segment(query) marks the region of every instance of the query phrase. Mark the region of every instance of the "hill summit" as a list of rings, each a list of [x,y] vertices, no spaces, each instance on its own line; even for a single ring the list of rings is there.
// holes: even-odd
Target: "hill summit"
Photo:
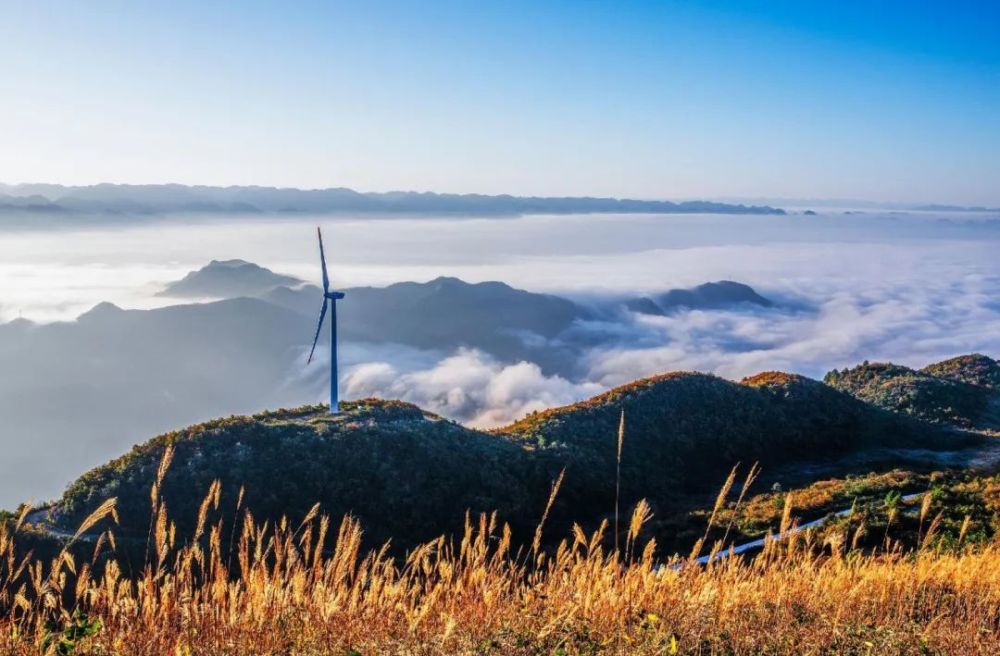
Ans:
[[[918,370],[890,363],[864,363],[853,368],[829,372],[824,379],[826,383],[874,405],[929,421],[952,424],[965,428],[1000,430],[1000,364],[985,355],[972,354],[935,363]]]
[[[258,295],[283,286],[293,286],[301,284],[303,280],[290,276],[276,273],[259,265],[239,259],[221,261],[215,260],[198,270],[190,272],[181,279],[169,284],[156,295],[185,298],[223,298],[248,295]]]

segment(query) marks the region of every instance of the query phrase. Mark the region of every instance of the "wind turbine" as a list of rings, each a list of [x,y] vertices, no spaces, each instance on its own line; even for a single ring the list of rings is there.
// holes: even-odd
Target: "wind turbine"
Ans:
[[[307,363],[311,363],[320,334],[325,316],[330,305],[331,311],[331,365],[330,388],[330,414],[339,414],[338,387],[337,337],[336,301],[345,297],[344,293],[330,290],[330,284],[328,276],[321,232],[318,226],[317,231],[319,243],[322,270],[323,292],[323,301],[314,340]]]

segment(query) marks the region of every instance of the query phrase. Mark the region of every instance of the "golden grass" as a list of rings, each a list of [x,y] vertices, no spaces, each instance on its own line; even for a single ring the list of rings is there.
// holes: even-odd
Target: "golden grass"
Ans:
[[[642,526],[652,515],[643,501],[633,511],[622,554],[605,548],[607,525],[588,536],[577,526],[570,537],[548,552],[539,551],[541,524],[530,553],[514,549],[509,529],[491,516],[469,518],[459,544],[441,538],[417,548],[401,561],[389,557],[387,547],[362,554],[362,527],[349,516],[342,521],[331,549],[324,551],[331,522],[315,507],[297,527],[284,520],[273,526],[256,522],[246,510],[238,527],[225,526],[218,507],[218,485],[213,485],[199,510],[196,536],[180,545],[157,490],[152,492],[151,553],[145,571],[130,579],[113,560],[98,559],[97,552],[114,547],[110,530],[100,534],[89,562],[77,562],[70,545],[48,563],[17,551],[18,524],[0,527],[0,654],[64,653],[133,656],[211,654],[744,654],[1000,654],[1000,544],[943,553],[927,546],[913,553],[866,554],[841,550],[849,536],[831,540],[825,552],[806,535],[770,545],[755,559],[726,558],[706,568],[678,560],[663,568],[654,558],[655,544],[639,542]],[[85,523],[90,529],[114,519],[111,502]],[[238,533],[231,551],[223,547],[222,535]],[[925,536],[936,530],[932,519]]]

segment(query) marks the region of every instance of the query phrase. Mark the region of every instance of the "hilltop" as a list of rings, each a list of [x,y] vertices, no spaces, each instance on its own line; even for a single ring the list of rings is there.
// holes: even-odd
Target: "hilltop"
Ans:
[[[949,359],[923,367],[922,372],[941,378],[955,380],[973,385],[990,389],[996,392],[1000,392],[1000,363],[982,354],[970,354]]]
[[[626,306],[633,311],[645,314],[663,315],[686,309],[721,309],[744,304],[765,307],[773,307],[774,303],[756,292],[752,287],[738,282],[724,280],[722,281],[705,283],[690,289],[673,289],[652,298],[644,297],[628,300]]]
[[[181,279],[169,284],[156,295],[185,298],[224,298],[249,295],[260,295],[278,287],[300,285],[303,281],[297,278],[277,273],[253,263],[238,259],[221,261],[215,260],[198,270],[188,273]]]
[[[967,428],[1000,430],[1000,364],[985,355],[971,354],[935,363],[918,370],[890,363],[864,363],[853,368],[829,372],[824,379],[826,383],[879,407],[934,422],[951,424]]]
[[[252,509],[257,518],[302,517],[317,500],[332,517],[350,513],[368,522],[372,542],[381,543],[391,538],[409,545],[453,528],[452,522],[470,508],[481,511],[493,508],[512,518],[527,514],[531,491],[515,483],[523,482],[526,452],[514,444],[447,421],[402,402],[368,400],[344,403],[344,413],[332,418],[323,407],[309,407],[221,419],[162,435],[134,448],[128,453],[82,476],[70,486],[58,505],[58,516],[72,526],[108,496],[118,496],[123,535],[142,532],[149,516],[148,489],[168,443],[175,448],[174,462],[164,482],[162,492],[180,529],[188,529],[197,516],[201,497],[216,478],[223,482],[222,507],[235,508],[240,488],[246,486],[243,507]]]
[[[222,508],[234,508],[244,486],[243,507],[252,508],[257,519],[301,518],[317,500],[332,517],[350,513],[362,521],[373,544],[392,538],[394,547],[401,550],[460,528],[465,512],[495,511],[522,536],[529,535],[545,506],[551,482],[565,469],[565,481],[549,519],[556,534],[576,522],[592,527],[609,513],[614,501],[615,442],[620,412],[626,413],[626,433],[622,469],[622,503],[647,498],[655,510],[704,501],[736,462],[759,462],[767,468],[817,465],[842,471],[879,462],[879,451],[892,448],[892,463],[913,449],[914,458],[928,458],[928,450],[954,450],[979,444],[982,438],[888,413],[816,381],[781,373],[764,374],[736,383],[700,373],[672,373],[635,382],[577,404],[533,414],[512,425],[490,432],[469,429],[402,402],[370,400],[346,403],[342,414],[332,418],[319,406],[222,419],[159,436],[74,481],[56,506],[58,522],[73,527],[109,496],[118,497],[123,534],[143,535],[148,527],[148,492],[167,444],[176,450],[161,490],[181,533],[191,528],[204,492],[216,478],[222,482]]]

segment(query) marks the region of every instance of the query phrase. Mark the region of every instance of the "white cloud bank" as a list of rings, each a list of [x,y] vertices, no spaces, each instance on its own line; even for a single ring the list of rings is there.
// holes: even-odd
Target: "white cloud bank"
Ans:
[[[373,396],[405,400],[438,414],[462,420],[472,426],[487,427],[505,424],[530,412],[577,401],[602,391],[602,386],[592,382],[575,383],[558,376],[545,376],[536,364],[527,361],[504,366],[480,351],[463,349],[426,369],[405,372],[386,361],[368,362],[351,368],[342,380],[342,390],[346,398],[360,398]]]
[[[920,277],[912,280],[867,285],[799,298],[800,308],[693,311],[662,317],[632,315],[616,327],[611,341],[585,349],[580,356],[582,374],[576,380],[547,375],[534,363],[502,364],[478,351],[462,350],[437,360],[396,357],[394,351],[373,351],[349,368],[341,383],[345,398],[374,396],[407,400],[434,412],[480,427],[500,426],[535,410],[574,402],[637,378],[675,370],[710,372],[734,380],[765,370],[783,370],[820,378],[830,369],[851,366],[865,360],[888,360],[915,367],[964,353],[977,352],[1000,357],[1000,276],[977,273],[951,278]],[[609,333],[605,324],[582,325],[575,330]]]
[[[912,367],[974,350],[1000,357],[1000,219],[963,213],[945,217],[936,213],[828,215],[806,217],[590,215],[463,220],[422,219],[379,221],[323,218],[336,284],[376,284],[448,274],[471,280],[501,280],[525,289],[578,295],[647,293],[722,279],[737,280],[782,303],[785,310],[700,312],[578,326],[579,333],[603,335],[580,353],[573,378],[549,376],[533,363],[499,363],[479,352],[436,353],[386,345],[343,345],[344,395],[403,398],[450,417],[479,425],[501,424],[535,409],[571,402],[638,377],[678,369],[706,371],[734,379],[766,369],[781,369],[819,378],[829,369],[868,360],[892,360]],[[165,282],[214,258],[242,257],[302,277],[317,279],[313,218],[272,221],[197,222],[65,233],[0,231],[0,321],[23,315],[35,319],[71,318],[103,299],[136,308],[164,302],[151,295]],[[297,363],[288,383],[306,399],[325,399],[324,367]]]
[[[780,369],[819,378],[831,368],[853,365],[863,360],[889,360],[914,367],[975,350],[996,357],[1000,352],[1000,314],[995,299],[1000,298],[1000,278],[984,279],[974,276],[936,290],[914,288],[890,290],[874,296],[867,291],[856,295],[843,291],[826,300],[817,300],[814,311],[694,312],[668,317],[643,318],[641,322],[660,331],[663,345],[649,348],[633,348],[628,345],[591,351],[587,357],[588,379],[610,387],[638,377],[669,370],[686,369],[712,372],[734,380],[763,370]]]

